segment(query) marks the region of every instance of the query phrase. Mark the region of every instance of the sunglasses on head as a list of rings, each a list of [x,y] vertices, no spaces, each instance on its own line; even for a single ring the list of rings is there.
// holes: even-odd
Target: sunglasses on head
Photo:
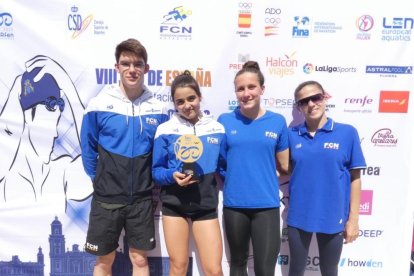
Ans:
[[[296,100],[296,105],[299,107],[307,106],[309,102],[310,101],[311,101],[315,104],[319,104],[324,100],[325,96],[321,93],[313,95],[312,96],[301,99],[297,101]]]

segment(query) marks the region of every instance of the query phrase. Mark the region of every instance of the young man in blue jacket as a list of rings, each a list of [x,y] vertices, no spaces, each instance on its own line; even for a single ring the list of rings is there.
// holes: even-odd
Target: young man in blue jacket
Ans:
[[[94,98],[89,103],[83,118],[81,133],[82,161],[86,172],[93,181],[94,192],[91,207],[89,225],[85,247],[86,251],[98,256],[93,275],[112,275],[112,265],[115,258],[115,252],[122,229],[124,228],[134,275],[149,275],[149,269],[146,255],[146,251],[153,249],[156,243],[152,205],[152,190],[153,186],[151,172],[153,140],[157,126],[168,119],[163,104],[154,98],[152,94],[144,85],[144,75],[150,70],[147,61],[147,53],[145,48],[137,39],[129,39],[117,45],[115,52],[116,63],[115,67],[120,76],[119,85],[108,85]]]

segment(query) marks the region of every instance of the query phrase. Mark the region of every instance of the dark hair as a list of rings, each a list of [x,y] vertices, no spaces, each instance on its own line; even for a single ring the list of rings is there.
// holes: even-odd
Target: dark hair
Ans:
[[[294,95],[295,101],[297,98],[297,94],[306,86],[312,85],[316,86],[321,90],[322,94],[325,94],[325,92],[322,86],[319,82],[312,80],[308,80],[310,81],[301,82],[303,83],[299,84],[295,90]]]
[[[138,40],[130,38],[120,43],[116,46],[115,55],[116,61],[118,64],[121,53],[125,51],[134,53],[136,55],[143,58],[145,63],[147,63],[148,56],[145,48]]]
[[[197,95],[201,98],[201,94],[199,86],[196,80],[195,79],[188,70],[185,70],[185,71],[176,77],[173,81],[171,87],[171,95],[172,99],[174,99],[174,95],[177,88],[184,87],[189,87],[194,90]]]
[[[259,64],[255,61],[246,61],[248,62],[244,63],[242,69],[239,70],[235,76],[234,80],[235,79],[240,75],[245,73],[248,72],[252,73],[257,74],[260,85],[263,86],[264,84],[264,76],[260,70]]]

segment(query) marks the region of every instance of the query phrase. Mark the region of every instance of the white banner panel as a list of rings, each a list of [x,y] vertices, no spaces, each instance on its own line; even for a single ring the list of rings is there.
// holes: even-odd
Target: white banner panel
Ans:
[[[411,171],[414,153],[413,106],[410,95],[414,88],[412,68],[414,59],[413,35],[414,19],[409,1],[358,1],[354,2],[320,1],[217,1],[166,1],[32,0],[1,0],[0,5],[0,225],[0,275],[92,275],[95,258],[84,251],[92,183],[83,170],[80,157],[79,132],[83,111],[91,98],[107,84],[117,83],[119,77],[114,69],[116,44],[128,38],[137,38],[147,47],[151,69],[146,77],[146,84],[160,100],[169,104],[171,109],[170,85],[176,75],[186,69],[191,70],[202,88],[204,111],[215,116],[233,110],[237,105],[233,87],[234,76],[246,60],[257,60],[266,78],[262,105],[268,109],[283,114],[290,126],[303,120],[294,107],[293,91],[301,81],[318,80],[329,94],[328,115],[338,122],[350,123],[358,129],[368,168],[362,172],[362,194],[360,212],[360,236],[357,241],[344,247],[339,266],[339,275],[370,275],[375,276],[408,275],[413,221],[413,183]],[[150,254],[151,275],[168,275],[168,255],[166,251],[158,206],[155,212],[158,246]],[[288,195],[281,192],[282,206],[282,245],[275,275],[287,275],[290,260],[285,221]],[[130,275],[127,255],[121,239],[113,275]],[[312,243],[305,275],[319,275],[319,259],[316,244]],[[32,107],[53,95],[63,96],[63,102],[48,103],[58,112],[32,111]],[[192,240],[189,275],[200,275],[200,263]],[[229,271],[227,246],[224,250],[223,269],[227,276]],[[250,255],[249,276],[254,274]],[[281,189],[287,191],[287,182]],[[43,91],[35,95],[31,91]]]

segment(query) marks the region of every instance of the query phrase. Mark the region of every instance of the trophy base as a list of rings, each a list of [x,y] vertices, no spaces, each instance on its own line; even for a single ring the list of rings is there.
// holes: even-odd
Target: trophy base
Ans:
[[[196,163],[183,163],[182,172],[183,173],[187,175],[192,175],[191,180],[199,180],[199,178],[196,172]]]

